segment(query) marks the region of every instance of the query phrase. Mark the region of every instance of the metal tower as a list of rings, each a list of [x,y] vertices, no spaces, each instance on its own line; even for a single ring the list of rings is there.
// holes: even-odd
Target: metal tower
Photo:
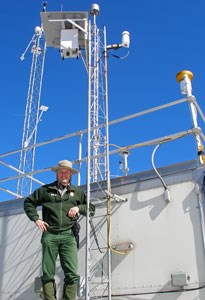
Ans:
[[[18,180],[17,185],[17,194],[22,197],[28,194],[32,191],[32,177],[22,177],[22,172],[26,174],[33,171],[34,169],[35,146],[37,133],[37,128],[43,112],[47,110],[47,107],[43,106],[40,107],[40,102],[44,64],[46,48],[46,44],[44,38],[43,31],[41,27],[37,26],[35,29],[35,34],[34,34],[25,51],[21,56],[21,60],[23,60],[26,53],[31,46],[32,59],[28,91],[26,105],[22,138],[22,150],[20,154],[20,161],[19,168],[21,176]]]
[[[88,129],[87,152],[87,190],[88,204],[91,199],[90,190],[91,184],[95,183],[96,189],[94,194],[92,191],[92,197],[102,199],[107,199],[107,213],[106,217],[100,214],[93,220],[89,218],[89,206],[87,214],[87,251],[86,256],[87,260],[86,279],[86,300],[92,298],[100,299],[102,295],[107,297],[107,299],[111,299],[112,286],[111,277],[111,253],[113,250],[111,244],[111,200],[113,200],[113,196],[111,192],[109,159],[109,131],[108,108],[108,68],[107,63],[109,50],[117,49],[123,47],[129,48],[129,33],[126,31],[122,33],[122,44],[117,44],[107,45],[106,30],[106,26],[101,30],[97,27],[96,18],[99,14],[100,10],[98,4],[93,4],[90,11],[91,16],[93,16],[93,25],[90,25],[89,38],[88,80]],[[106,226],[106,236],[102,237],[101,231],[99,225],[105,222]],[[95,271],[97,265],[102,276],[99,281],[95,276]],[[99,255],[104,257],[104,264],[98,264]],[[96,248],[98,236],[101,237],[101,245]],[[93,231],[94,239],[90,240],[90,228]],[[98,228],[96,232],[92,228]]]
[[[103,193],[105,199],[107,196],[104,191],[103,182],[104,180],[107,191],[111,192],[110,185],[109,154],[109,142],[108,119],[108,106],[107,79],[106,30],[100,31],[96,23],[96,18],[99,14],[99,6],[93,3],[90,13],[93,18],[93,25],[89,24],[89,43],[88,60],[87,64],[88,68],[88,127],[87,150],[87,196],[88,202],[86,224],[86,270],[85,293],[85,299],[98,298],[98,296],[95,292],[96,284],[101,287],[101,294],[107,295],[110,300],[111,294],[111,279],[110,281],[111,271],[110,250],[108,244],[108,240],[105,236],[101,245],[105,249],[107,258],[104,266],[97,266],[100,268],[103,275],[103,281],[96,283],[93,271],[97,262],[96,255],[98,255],[98,249],[96,252],[95,242],[91,241],[90,236],[90,230],[96,227],[89,215],[89,204],[91,200],[91,184],[96,183],[98,187],[95,193],[94,197],[97,198]],[[105,220],[108,228],[108,219],[101,215],[95,220],[100,223],[103,218]],[[96,240],[99,233],[96,233]]]
[[[96,22],[96,17],[99,13],[99,7],[96,4],[92,6],[90,13],[93,18],[93,24],[90,29],[90,54],[89,61],[90,59],[89,82],[89,96],[88,115],[90,118],[90,122],[89,126],[90,136],[88,142],[90,146],[90,153],[91,157],[90,164],[90,178],[91,182],[99,182],[107,178],[107,172],[109,168],[106,161],[106,145],[108,137],[108,133],[106,130],[106,123],[108,115],[108,108],[106,102],[106,95],[104,59],[104,52],[103,31],[98,29]]]

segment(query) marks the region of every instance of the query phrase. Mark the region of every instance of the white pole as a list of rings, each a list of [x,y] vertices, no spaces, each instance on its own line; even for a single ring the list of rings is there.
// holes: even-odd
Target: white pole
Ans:
[[[89,284],[90,272],[90,227],[89,218],[90,198],[90,160],[91,162],[90,155],[91,150],[90,145],[91,130],[90,121],[90,113],[91,95],[90,88],[91,84],[91,80],[90,76],[91,72],[91,23],[89,20],[88,29],[88,54],[89,52],[88,61],[88,125],[87,146],[87,205],[86,226],[86,275],[85,282],[86,286],[85,287],[85,300],[89,300],[90,294]]]
[[[105,87],[105,95],[106,115],[106,170],[107,170],[106,174],[106,178],[108,195],[107,216],[107,227],[108,235],[107,233],[108,239],[107,245],[108,247],[108,299],[111,300],[112,285],[111,278],[111,256],[110,237],[110,233],[111,227],[110,229],[111,223],[111,200],[109,195],[111,194],[110,174],[109,161],[109,131],[108,110],[108,80],[107,61],[108,55],[107,51],[106,32],[106,28],[104,25],[104,67]]]
[[[190,110],[193,127],[193,129],[196,129],[197,134],[196,132],[195,136],[197,147],[197,153],[199,158],[199,162],[202,164],[205,164],[204,147],[199,134],[201,133],[201,128],[199,128],[197,120],[197,110],[194,103],[192,93],[192,87],[191,82],[193,78],[193,73],[187,70],[183,70],[185,71],[180,71],[176,76],[176,80],[180,83],[181,93],[186,95],[186,96],[188,99]]]
[[[82,162],[81,163],[82,157],[82,139],[83,135],[81,134],[80,133],[79,140],[79,155],[78,162],[79,160],[78,167],[78,186],[80,186],[81,182],[81,174],[80,174]]]

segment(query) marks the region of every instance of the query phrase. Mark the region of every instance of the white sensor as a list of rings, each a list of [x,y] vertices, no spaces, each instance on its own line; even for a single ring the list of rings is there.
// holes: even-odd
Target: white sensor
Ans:
[[[128,48],[129,48],[130,44],[130,35],[128,31],[123,31],[122,34],[122,46]]]

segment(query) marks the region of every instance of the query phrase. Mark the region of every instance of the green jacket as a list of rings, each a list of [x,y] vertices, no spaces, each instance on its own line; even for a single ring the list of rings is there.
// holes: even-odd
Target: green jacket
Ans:
[[[66,191],[66,193],[61,197],[58,192],[57,185],[56,181],[49,184],[44,185],[33,192],[32,194],[25,198],[24,205],[24,209],[26,214],[30,220],[35,222],[40,218],[37,209],[38,206],[42,206],[42,220],[49,224],[48,231],[62,231],[71,228],[78,218],[79,217],[72,218],[68,217],[67,214],[70,208],[75,206],[79,206],[79,213],[86,216],[86,212],[87,208],[86,199],[84,192],[80,189],[70,184],[70,191]],[[95,209],[94,205],[90,204],[90,214],[94,216]]]

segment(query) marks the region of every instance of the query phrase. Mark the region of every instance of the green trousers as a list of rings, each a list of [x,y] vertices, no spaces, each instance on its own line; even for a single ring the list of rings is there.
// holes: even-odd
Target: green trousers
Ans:
[[[50,282],[54,282],[55,268],[57,257],[59,255],[61,266],[64,272],[64,280],[65,284],[73,285],[77,283],[79,278],[77,274],[78,263],[77,262],[77,247],[75,238],[71,232],[71,230],[68,230],[57,233],[43,232],[41,240],[42,246],[42,253],[43,251],[42,260],[42,272],[43,270],[42,283],[44,284]]]

